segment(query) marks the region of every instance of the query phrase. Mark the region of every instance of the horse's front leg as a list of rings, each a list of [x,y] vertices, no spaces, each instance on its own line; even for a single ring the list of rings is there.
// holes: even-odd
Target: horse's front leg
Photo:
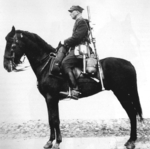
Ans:
[[[50,136],[49,140],[45,145],[44,147],[45,149],[52,148],[53,144],[53,142],[55,139],[55,132],[53,124],[51,119],[50,106],[49,107],[51,99],[50,97],[48,98],[46,98],[46,102],[48,113],[48,117],[50,132]]]
[[[54,131],[54,127],[51,121],[49,120],[49,126],[50,126],[50,138],[49,141],[46,143],[44,147],[46,149],[52,148],[54,139],[55,140],[55,131]],[[48,112],[49,113],[49,112]],[[49,115],[49,114],[48,115]],[[49,116],[48,116],[49,117]]]
[[[59,114],[58,104],[58,100],[53,98],[49,95],[47,95],[46,101],[48,109],[49,122],[50,128],[50,138],[49,140],[44,147],[45,148],[51,148],[53,146],[53,148],[57,149],[59,148],[59,144],[62,142],[62,138],[60,130],[60,126],[58,125],[60,125]],[[54,146],[53,143],[53,142],[55,139],[55,133],[56,135],[56,142]]]
[[[59,149],[59,146],[62,141],[62,138],[60,128],[60,122],[59,115],[58,100],[57,99],[53,99],[52,103],[50,105],[50,109],[51,113],[50,111],[51,115],[50,113],[51,121],[52,123],[55,131],[56,137],[56,142],[53,146],[53,149]]]

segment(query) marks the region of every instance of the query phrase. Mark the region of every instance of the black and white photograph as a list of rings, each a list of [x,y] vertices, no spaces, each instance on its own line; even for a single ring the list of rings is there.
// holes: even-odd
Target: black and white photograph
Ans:
[[[150,60],[150,0],[0,0],[0,84],[0,148],[5,149],[101,149],[150,149]]]

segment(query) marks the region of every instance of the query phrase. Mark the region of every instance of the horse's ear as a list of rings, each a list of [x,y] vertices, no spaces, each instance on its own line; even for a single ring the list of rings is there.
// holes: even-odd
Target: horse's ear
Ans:
[[[12,26],[12,32],[15,32],[15,28],[16,27]]]
[[[6,41],[8,38],[12,38],[15,34],[15,27],[13,25],[11,30],[6,37]]]
[[[15,28],[16,27],[12,26],[11,34],[14,35],[15,33]]]

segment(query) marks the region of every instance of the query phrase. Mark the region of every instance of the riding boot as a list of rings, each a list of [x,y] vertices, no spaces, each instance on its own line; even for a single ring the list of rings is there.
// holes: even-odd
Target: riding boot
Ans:
[[[60,92],[61,95],[66,96],[66,98],[71,98],[76,100],[80,97],[78,96],[82,93],[80,93],[76,83],[76,81],[73,74],[71,70],[68,70],[69,84],[71,88],[71,92],[70,90],[66,92]]]

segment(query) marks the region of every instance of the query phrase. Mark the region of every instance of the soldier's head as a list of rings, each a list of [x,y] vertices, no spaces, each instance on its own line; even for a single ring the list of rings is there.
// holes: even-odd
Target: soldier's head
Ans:
[[[82,7],[78,6],[73,6],[68,10],[70,13],[70,17],[71,15],[72,19],[76,19],[80,16],[82,16],[82,12],[84,9]]]

